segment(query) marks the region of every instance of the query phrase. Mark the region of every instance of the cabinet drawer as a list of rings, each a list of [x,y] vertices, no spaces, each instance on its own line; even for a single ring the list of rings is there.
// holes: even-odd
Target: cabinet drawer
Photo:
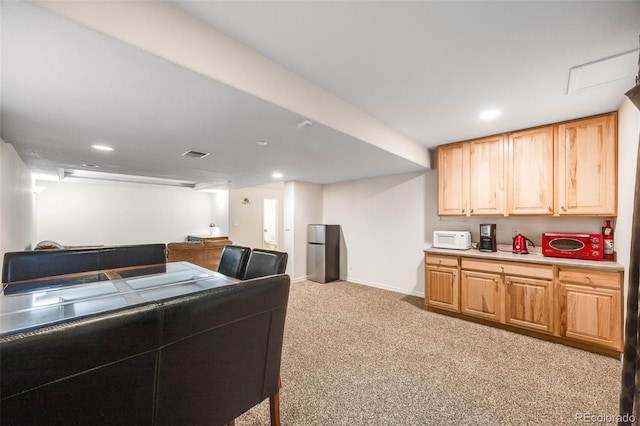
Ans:
[[[571,283],[592,286],[602,287],[620,290],[622,285],[621,278],[621,273],[614,271],[606,271],[593,269],[573,268],[560,267],[558,275],[559,281],[563,283]]]
[[[452,267],[457,268],[458,264],[458,257],[452,256],[428,255],[426,257],[426,263],[430,265]]]
[[[549,265],[537,265],[533,264],[508,261],[494,261],[480,260],[469,258],[462,258],[462,269],[469,270],[476,270],[497,273],[503,273],[509,275],[517,275],[549,280],[553,280],[553,266]]]

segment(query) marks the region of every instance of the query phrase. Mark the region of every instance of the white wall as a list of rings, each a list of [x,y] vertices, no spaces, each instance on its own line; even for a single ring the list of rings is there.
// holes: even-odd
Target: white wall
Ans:
[[[105,245],[116,244],[164,243],[184,240],[187,235],[206,235],[210,233],[208,226],[212,219],[211,204],[211,194],[196,192],[191,189],[132,184],[41,182],[45,189],[37,194],[38,241],[51,240],[67,245],[83,245],[90,244]]]
[[[33,183],[31,174],[12,146],[0,140],[0,262],[5,252],[26,250],[31,249],[36,237],[35,204],[35,198],[33,192]]]
[[[235,244],[255,248],[263,248],[263,199],[274,199],[278,200],[278,241],[283,242],[284,211],[283,202],[284,186],[281,182],[272,184],[229,191],[229,220],[230,224],[229,233],[229,237]],[[246,198],[250,201],[246,204],[242,201]]]
[[[285,183],[285,250],[289,255],[287,273],[291,276],[293,281],[305,279],[307,275],[306,261],[307,239],[307,228],[308,224],[323,223],[323,185],[297,181]]]
[[[424,295],[423,251],[426,247],[426,220],[430,207],[427,203],[427,193],[434,190],[429,185],[429,180],[424,173],[413,173],[361,180],[325,185],[323,193],[323,223],[341,225],[346,252],[341,254],[341,274],[344,278],[345,271],[349,281],[378,287],[409,294]]]

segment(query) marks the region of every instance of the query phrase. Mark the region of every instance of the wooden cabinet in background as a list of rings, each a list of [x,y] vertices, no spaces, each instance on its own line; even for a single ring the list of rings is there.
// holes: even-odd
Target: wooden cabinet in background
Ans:
[[[553,126],[544,127],[526,130],[509,134],[508,138],[507,171],[507,215],[553,215],[554,211],[554,139]]]
[[[425,301],[426,305],[455,312],[459,312],[459,292],[458,269],[458,258],[450,256],[431,256],[425,256]]]
[[[438,146],[438,214],[442,216],[549,215],[559,216],[564,215],[615,216],[617,212],[617,112],[607,114],[447,145]]]
[[[438,173],[438,215],[467,215],[469,157],[468,150],[468,145],[464,143],[458,143],[439,147],[437,151],[438,155],[437,163]]]
[[[622,272],[610,272],[585,268],[574,268],[560,267],[558,274],[558,287],[560,318],[560,328],[559,332],[562,337],[610,348],[621,351],[623,342],[622,335]]]
[[[558,183],[557,188],[559,215],[606,215],[615,216],[617,212],[617,113],[609,114],[558,124],[558,143],[557,168]]]
[[[505,211],[504,195],[505,191],[504,186],[505,182],[504,151],[505,135],[498,135],[467,142],[469,146],[469,215],[504,215]]]
[[[505,210],[504,197],[505,167],[504,154],[505,145],[504,134],[485,138],[442,146],[438,147],[438,214],[451,216],[460,215],[504,215]]]

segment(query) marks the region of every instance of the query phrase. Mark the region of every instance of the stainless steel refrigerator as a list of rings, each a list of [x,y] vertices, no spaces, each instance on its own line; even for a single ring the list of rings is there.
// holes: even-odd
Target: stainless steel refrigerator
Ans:
[[[309,280],[321,283],[325,283],[339,279],[340,269],[340,225],[335,225],[310,224],[308,228],[307,263],[307,272]]]

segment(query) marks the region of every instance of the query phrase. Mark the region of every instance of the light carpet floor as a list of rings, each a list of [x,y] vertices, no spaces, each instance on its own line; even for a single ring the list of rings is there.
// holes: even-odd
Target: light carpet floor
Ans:
[[[614,416],[618,411],[620,361],[615,359],[454,318],[426,311],[420,298],[341,281],[324,284],[302,281],[291,284],[285,331],[281,375],[283,385],[280,395],[282,424],[286,426],[303,425],[547,425],[582,424],[575,417],[581,415]],[[237,419],[236,426],[269,425],[268,399]]]

